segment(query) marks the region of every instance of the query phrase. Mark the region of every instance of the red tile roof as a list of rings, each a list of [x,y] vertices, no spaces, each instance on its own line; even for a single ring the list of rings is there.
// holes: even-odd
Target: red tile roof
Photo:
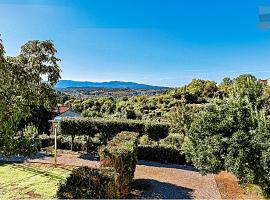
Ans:
[[[67,112],[69,109],[69,107],[65,106],[60,106],[59,109],[59,113],[61,114]]]
[[[62,114],[68,111],[69,109],[69,107],[67,106],[59,106],[52,111],[57,114],[57,115]]]

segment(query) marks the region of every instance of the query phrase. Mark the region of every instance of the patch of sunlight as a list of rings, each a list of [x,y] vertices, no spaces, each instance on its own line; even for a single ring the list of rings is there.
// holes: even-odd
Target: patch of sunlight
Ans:
[[[71,170],[60,168],[55,168],[51,166],[50,167],[43,165],[35,165],[13,164],[0,164],[0,193],[1,199],[27,199],[32,198],[51,199],[55,197],[57,189],[58,183],[65,180],[65,179],[69,174]]]

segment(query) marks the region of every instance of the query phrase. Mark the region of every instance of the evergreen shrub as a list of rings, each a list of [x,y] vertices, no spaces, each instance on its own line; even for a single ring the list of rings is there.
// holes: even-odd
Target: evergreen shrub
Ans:
[[[111,141],[109,141],[107,145],[101,148],[100,148],[99,152],[101,165],[103,167],[113,167],[119,175],[120,193],[121,198],[126,198],[130,191],[130,187],[133,180],[135,170],[137,161],[137,155],[138,133],[132,132],[121,132],[114,137]]]

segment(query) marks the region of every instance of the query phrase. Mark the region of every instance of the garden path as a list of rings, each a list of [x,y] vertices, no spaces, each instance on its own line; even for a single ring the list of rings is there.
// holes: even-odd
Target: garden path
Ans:
[[[214,177],[214,175],[209,175],[203,176],[191,167],[179,165],[161,164],[154,162],[140,161],[136,167],[134,188],[132,192],[132,198],[149,198],[190,199],[221,199]],[[88,155],[71,152],[67,153],[63,152],[58,154],[58,164],[61,165],[86,166],[95,167],[99,167],[99,162],[95,157]],[[34,158],[27,161],[31,163],[41,163],[54,164],[54,157],[45,153],[40,153]]]

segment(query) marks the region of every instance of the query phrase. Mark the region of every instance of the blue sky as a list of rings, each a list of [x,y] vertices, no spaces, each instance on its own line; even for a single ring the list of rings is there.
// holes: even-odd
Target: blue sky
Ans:
[[[270,78],[270,30],[258,28],[259,18],[259,6],[270,6],[270,0],[23,0],[0,0],[0,31],[8,55],[16,55],[21,45],[31,39],[38,39],[42,40],[49,39],[53,40],[58,51],[58,55],[61,59],[62,79],[97,81],[108,81],[112,80],[131,81],[156,85],[171,86],[181,86],[194,78],[209,79],[219,82],[225,76],[234,77],[243,73],[250,73],[260,78]]]

